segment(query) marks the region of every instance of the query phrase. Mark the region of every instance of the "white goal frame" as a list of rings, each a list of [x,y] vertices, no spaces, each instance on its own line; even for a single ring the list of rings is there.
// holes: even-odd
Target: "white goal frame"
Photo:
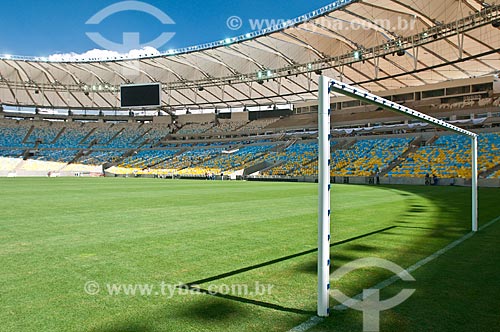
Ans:
[[[365,91],[325,76],[321,75],[319,79],[319,92],[318,97],[319,101],[318,116],[319,140],[318,176],[319,192],[318,223],[318,283],[317,316],[324,317],[329,316],[330,262],[330,217],[331,213],[330,204],[330,193],[331,189],[330,178],[330,166],[331,162],[330,151],[331,132],[330,123],[331,110],[330,105],[330,93],[335,92],[375,105],[387,110],[403,114],[433,125],[471,138],[472,180],[472,231],[477,233],[478,227],[477,218],[478,214],[477,183],[478,174],[477,165],[477,149],[478,135],[448,123]]]

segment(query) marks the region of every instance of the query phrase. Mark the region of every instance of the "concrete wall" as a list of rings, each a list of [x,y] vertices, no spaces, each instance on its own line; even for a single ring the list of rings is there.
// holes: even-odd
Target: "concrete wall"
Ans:
[[[166,116],[163,116],[153,117],[153,123],[156,124],[163,124],[168,125],[172,123],[172,119],[170,115]]]
[[[236,113],[232,113],[231,116],[231,120],[233,121],[240,122],[245,121],[249,121],[249,112],[238,112]]]
[[[69,165],[62,163],[33,160],[28,160],[24,161],[19,158],[0,158],[0,164],[2,168],[0,171],[0,177],[47,177],[50,171],[53,175],[64,176],[75,176],[75,174],[88,175],[99,175],[102,171],[102,166],[97,166],[74,164]]]
[[[0,171],[0,177],[48,177],[48,171],[34,171],[18,170],[14,172]],[[86,172],[66,171],[57,172],[51,173],[51,177],[71,177],[80,176],[85,177],[91,176],[96,176],[100,173],[95,172],[95,173]]]
[[[180,115],[178,118],[178,122],[183,125],[189,123],[207,123],[215,121],[217,115],[213,114],[186,114],[184,115]]]
[[[381,185],[414,185],[425,186],[425,179],[423,178],[381,177],[380,182]],[[330,178],[332,183],[341,184],[357,184],[372,185],[377,180],[373,177],[345,177],[338,176]],[[312,183],[317,182],[317,178],[309,176],[299,177],[284,177],[278,176],[272,177],[256,177],[255,180],[259,180],[274,181],[272,180],[281,181],[287,180],[295,182],[308,182]],[[438,186],[448,186],[452,185],[459,186],[470,186],[470,180],[460,179],[438,179]],[[500,187],[500,179],[478,179],[478,187]]]

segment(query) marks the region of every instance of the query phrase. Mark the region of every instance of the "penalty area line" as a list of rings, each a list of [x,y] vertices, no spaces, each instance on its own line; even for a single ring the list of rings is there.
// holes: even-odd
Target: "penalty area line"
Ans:
[[[441,256],[445,253],[454,248],[473,236],[475,232],[470,232],[436,252],[412,265],[405,270],[408,272],[412,272]],[[286,332],[305,332],[322,322],[325,318],[314,316],[305,322]],[[400,280],[399,275],[395,275],[375,285],[370,289],[377,289],[381,290]],[[357,300],[361,300],[363,296],[362,292],[343,304],[336,305],[333,309],[338,311],[347,310],[349,306]],[[500,215],[478,229],[478,231],[482,231],[500,220]]]

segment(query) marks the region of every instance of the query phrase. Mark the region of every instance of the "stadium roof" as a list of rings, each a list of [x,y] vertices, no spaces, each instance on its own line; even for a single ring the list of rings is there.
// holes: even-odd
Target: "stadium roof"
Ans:
[[[0,102],[7,105],[86,109],[115,109],[119,107],[119,85],[127,83],[161,82],[163,87],[162,105],[166,108],[198,108],[231,107],[291,103],[317,99],[317,77],[320,72],[373,92],[495,74],[500,66],[500,32],[498,28],[500,17],[500,0],[374,0],[339,0],[327,6],[272,28],[208,44],[169,51],[161,55],[122,59],[108,58],[104,59],[52,61],[42,58],[4,56],[0,60]]]

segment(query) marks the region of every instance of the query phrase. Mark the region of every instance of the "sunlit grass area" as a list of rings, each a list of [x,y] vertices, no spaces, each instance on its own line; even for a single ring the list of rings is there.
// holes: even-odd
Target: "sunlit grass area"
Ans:
[[[163,180],[151,179],[16,178],[0,180],[3,195],[0,201],[1,331],[97,331],[101,332],[144,331],[286,331],[314,316],[316,308],[317,188],[315,184]],[[454,187],[364,186],[334,185],[332,197],[332,255],[334,269],[357,258],[380,257],[407,267],[428,256],[470,231],[470,189]],[[415,295],[399,307],[381,313],[381,331],[470,331],[474,326],[481,331],[494,331],[498,320],[498,299],[493,296],[500,288],[493,280],[500,272],[498,241],[500,226],[496,224],[415,272]],[[334,285],[350,296],[391,276],[390,272],[379,269],[365,269],[351,273]],[[336,312],[317,327],[316,331],[362,331],[362,313],[352,310]],[[498,189],[480,189],[480,223],[484,224],[500,215]],[[409,285],[399,282],[382,291],[382,297],[390,297]],[[181,284],[197,285],[201,292],[179,288]],[[248,287],[247,292],[238,292],[235,285]],[[150,292],[139,289],[135,285],[146,285]],[[135,295],[129,292],[129,286],[136,290]]]

